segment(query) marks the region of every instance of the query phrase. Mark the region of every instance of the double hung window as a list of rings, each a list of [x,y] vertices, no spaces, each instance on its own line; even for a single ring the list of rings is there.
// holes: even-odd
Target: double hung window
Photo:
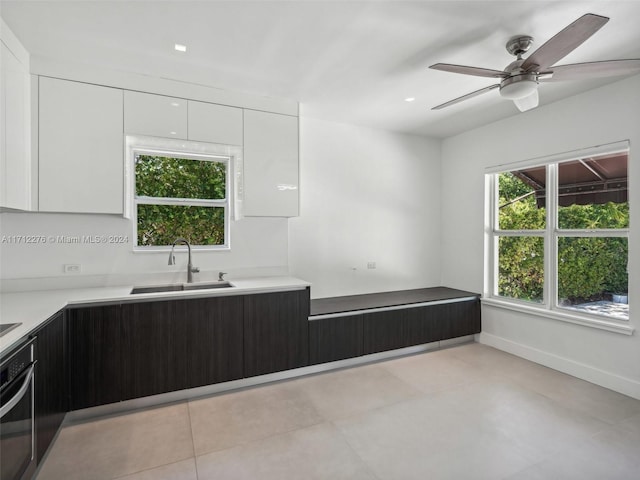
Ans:
[[[137,247],[165,247],[172,244],[176,237],[183,237],[189,240],[192,245],[219,248],[228,246],[229,200],[230,195],[229,168],[230,158],[225,156],[198,154],[142,149],[135,149],[133,153],[134,175],[133,215],[136,232]]]
[[[488,296],[510,302],[583,315],[595,315],[620,320],[628,320],[628,245],[629,223],[628,182],[628,150],[625,144],[565,156],[561,159],[507,169],[496,169],[487,175],[489,196],[488,229]]]

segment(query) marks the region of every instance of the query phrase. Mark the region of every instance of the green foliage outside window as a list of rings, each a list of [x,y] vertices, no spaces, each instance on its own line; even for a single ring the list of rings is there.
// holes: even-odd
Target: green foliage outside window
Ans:
[[[499,294],[506,297],[541,303],[543,299],[544,271],[544,238],[538,237],[517,236],[519,237],[500,237],[499,242]]]
[[[565,304],[575,304],[604,298],[605,294],[626,292],[628,283],[627,267],[628,243],[626,238],[612,237],[559,237],[558,242],[558,298]],[[499,238],[498,285],[498,295],[538,302],[542,302],[544,244],[542,238],[528,235]],[[503,230],[545,230],[545,208],[538,208],[532,188],[509,172],[498,175],[499,191],[499,227]],[[558,226],[563,229],[576,229],[629,228],[629,203],[609,203],[603,204],[574,205],[558,208]]]
[[[225,245],[225,208],[221,206],[188,205],[189,200],[224,200],[226,196],[226,164],[218,161],[198,160],[147,155],[137,155],[135,167],[135,192],[138,199],[137,210],[137,245],[142,246],[158,246],[171,245],[177,236],[187,238],[192,245]],[[158,198],[167,199],[182,199],[188,204],[176,204],[168,205],[155,203]],[[153,197],[144,199],[139,197]]]
[[[498,254],[499,258],[498,293],[503,296],[536,302],[543,302],[544,266],[544,241],[543,237],[527,236],[506,236],[499,239]],[[498,222],[501,230],[545,230],[546,213],[545,208],[537,208],[534,192],[532,188],[510,173],[499,174],[499,213]]]

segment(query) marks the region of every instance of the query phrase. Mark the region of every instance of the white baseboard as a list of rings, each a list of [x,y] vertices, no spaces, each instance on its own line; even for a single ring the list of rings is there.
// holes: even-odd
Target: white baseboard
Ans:
[[[512,354],[587,381],[640,400],[640,382],[605,371],[599,369],[595,367],[524,345],[483,331],[477,340],[478,342]]]

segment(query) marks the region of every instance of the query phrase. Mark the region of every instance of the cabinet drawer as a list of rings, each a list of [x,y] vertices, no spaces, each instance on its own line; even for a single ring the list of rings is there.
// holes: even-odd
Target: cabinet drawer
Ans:
[[[354,315],[331,318],[325,318],[309,321],[309,349],[310,365],[352,358],[363,355],[363,315]]]
[[[427,306],[369,313],[364,315],[364,354],[374,353],[438,341],[441,336],[441,324],[433,307]]]

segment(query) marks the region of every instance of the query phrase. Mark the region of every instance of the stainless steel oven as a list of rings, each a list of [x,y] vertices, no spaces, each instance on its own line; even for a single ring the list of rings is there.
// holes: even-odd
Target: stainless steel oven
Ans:
[[[36,468],[34,409],[34,373],[35,367],[33,343],[35,339],[31,339],[6,358],[3,358],[0,367],[0,453],[1,457],[0,468],[0,480],[19,480],[31,478]]]

